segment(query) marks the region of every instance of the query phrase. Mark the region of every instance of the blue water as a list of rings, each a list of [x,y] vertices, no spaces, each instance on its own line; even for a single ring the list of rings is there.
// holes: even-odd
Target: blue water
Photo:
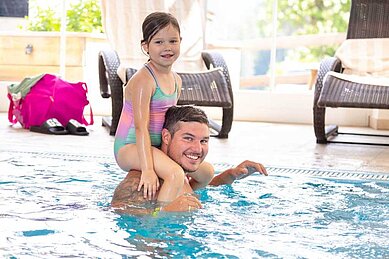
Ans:
[[[198,192],[204,208],[194,213],[160,213],[159,217],[147,216],[122,216],[115,213],[108,207],[114,188],[124,176],[112,161],[105,158],[58,156],[29,153],[12,154],[7,157],[3,153],[0,162],[0,256],[12,258],[56,258],[60,257],[105,258],[264,258],[389,258],[389,181],[328,179],[294,175],[273,175],[268,177],[254,175],[230,186],[210,187]]]

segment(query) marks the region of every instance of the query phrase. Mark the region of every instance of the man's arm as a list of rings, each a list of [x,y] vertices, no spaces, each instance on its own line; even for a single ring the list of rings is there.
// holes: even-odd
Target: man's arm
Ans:
[[[259,173],[267,176],[268,175],[266,169],[262,164],[247,160],[246,160],[234,168],[229,169],[217,175],[213,178],[209,184],[209,185],[213,186],[217,186],[227,184],[232,184],[235,180],[242,179],[254,173],[255,172],[259,172]]]

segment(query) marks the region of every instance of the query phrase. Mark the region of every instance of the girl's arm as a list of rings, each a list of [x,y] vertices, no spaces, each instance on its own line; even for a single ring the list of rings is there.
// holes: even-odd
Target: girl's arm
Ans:
[[[142,173],[141,176],[141,180],[138,187],[138,192],[144,185],[144,197],[150,199],[154,198],[156,192],[159,187],[159,181],[154,169],[149,130],[150,101],[154,91],[153,81],[148,80],[148,75],[145,74],[145,71],[139,71],[140,73],[135,75],[130,81],[128,87],[132,103],[136,136],[136,143],[139,161]]]

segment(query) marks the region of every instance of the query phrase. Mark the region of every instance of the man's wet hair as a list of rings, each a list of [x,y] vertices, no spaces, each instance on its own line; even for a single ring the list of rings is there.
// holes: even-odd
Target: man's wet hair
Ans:
[[[175,132],[179,129],[179,125],[178,122],[197,122],[208,125],[209,127],[209,122],[207,117],[204,111],[198,108],[191,106],[171,106],[167,111],[165,117],[165,121],[163,127],[164,128],[168,130],[172,136],[173,136]]]

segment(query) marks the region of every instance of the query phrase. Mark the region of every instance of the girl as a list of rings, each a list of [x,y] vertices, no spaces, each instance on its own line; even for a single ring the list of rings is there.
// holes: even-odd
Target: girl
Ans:
[[[181,88],[182,82],[180,77],[172,71],[172,66],[179,56],[181,39],[179,25],[176,19],[170,14],[162,12],[156,12],[147,16],[142,24],[143,38],[141,45],[142,49],[149,57],[149,61],[133,75],[125,87],[124,92],[124,103],[115,138],[114,149],[116,161],[121,168],[126,171],[135,170],[141,170],[141,178],[138,188],[138,192],[144,186],[144,198],[153,199],[159,187],[159,181],[158,177],[164,180],[158,196],[158,202],[169,202],[175,199],[180,192],[184,184],[185,175],[182,168],[159,149],[161,142],[161,133],[166,111],[169,107],[176,105]],[[200,176],[196,179],[201,185],[206,184],[212,179],[213,174],[202,174],[203,170],[199,170]],[[204,164],[207,169],[210,164]]]

